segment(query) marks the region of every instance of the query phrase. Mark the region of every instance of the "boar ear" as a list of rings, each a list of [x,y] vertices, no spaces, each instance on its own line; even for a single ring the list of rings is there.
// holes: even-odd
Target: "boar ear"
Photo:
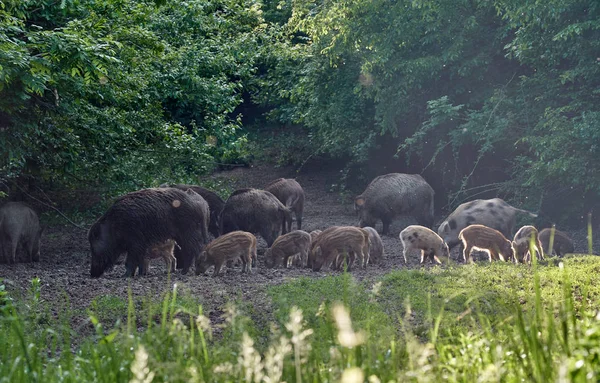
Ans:
[[[357,196],[355,200],[355,208],[362,207],[364,205],[365,201],[364,197],[360,196]]]

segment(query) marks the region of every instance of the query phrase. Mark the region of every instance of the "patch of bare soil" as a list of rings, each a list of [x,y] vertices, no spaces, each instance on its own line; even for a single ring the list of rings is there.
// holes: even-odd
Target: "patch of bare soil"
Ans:
[[[259,263],[252,274],[242,274],[239,268],[228,269],[224,276],[213,278],[210,271],[205,275],[195,276],[192,269],[188,275],[174,274],[169,283],[163,260],[156,260],[151,263],[149,276],[123,279],[124,267],[121,263],[100,278],[94,279],[89,277],[90,263],[89,246],[85,231],[69,226],[55,226],[47,229],[43,238],[41,262],[32,264],[0,265],[0,275],[9,290],[25,291],[30,288],[32,278],[39,277],[42,284],[41,296],[55,310],[64,304],[66,297],[75,315],[74,326],[85,332],[91,331],[87,318],[87,310],[94,299],[105,296],[117,296],[127,301],[129,287],[134,298],[144,298],[150,295],[159,297],[176,283],[179,290],[189,291],[203,304],[205,313],[215,322],[219,322],[225,302],[240,299],[253,306],[253,311],[261,317],[254,319],[262,322],[271,318],[271,304],[265,292],[265,286],[282,283],[303,276],[317,278],[336,273],[328,270],[317,272],[301,268],[281,269],[266,269],[261,258],[266,246],[265,242],[259,238]],[[237,187],[252,187],[261,188],[270,181],[279,177],[296,178],[305,190],[306,196],[303,230],[324,229],[332,225],[356,225],[358,221],[351,202],[342,203],[339,194],[330,192],[331,185],[338,182],[339,170],[318,168],[305,169],[298,175],[293,168],[275,168],[271,166],[256,166],[217,173],[210,177],[226,179]],[[366,270],[356,269],[351,272],[359,280],[373,280],[390,270],[419,267],[419,254],[409,255],[408,266],[403,263],[401,244],[397,234],[407,225],[413,223],[410,217],[394,221],[391,227],[392,235],[382,237],[385,248],[385,259],[380,265],[369,265]],[[586,233],[583,228],[577,231],[570,231],[578,251],[585,252],[587,248]],[[456,248],[452,259],[462,262]],[[600,248],[600,241],[595,240],[595,248]]]

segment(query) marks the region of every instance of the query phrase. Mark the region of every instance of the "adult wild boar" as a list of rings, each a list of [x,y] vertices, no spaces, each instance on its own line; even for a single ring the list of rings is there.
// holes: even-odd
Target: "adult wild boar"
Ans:
[[[249,188],[236,190],[227,200],[223,209],[220,221],[221,223],[221,234],[225,234],[239,230],[261,235],[270,247],[278,236],[281,228],[283,234],[287,233],[286,226],[286,222],[291,219],[291,213],[272,193],[262,190]]]
[[[19,243],[28,255],[28,261],[33,262],[39,261],[40,251],[40,240],[43,230],[40,226],[38,216],[30,207],[23,203],[19,202],[8,202],[0,208],[0,249],[3,261],[7,263],[16,263],[17,259],[16,254]]]
[[[438,234],[441,236],[451,249],[460,243],[458,236],[461,231],[470,225],[475,224],[483,225],[499,231],[507,238],[512,238],[517,214],[524,213],[532,217],[538,216],[533,213],[513,207],[500,198],[487,199],[489,200],[478,199],[459,205],[438,228]]]
[[[169,184],[162,184],[160,188],[169,187],[176,188],[185,191],[189,189],[192,190],[204,198],[209,205],[210,215],[210,220],[208,230],[216,239],[220,234],[219,230],[220,226],[219,220],[223,207],[225,203],[221,197],[211,190],[196,185],[178,184],[167,185]]]
[[[279,178],[269,183],[264,189],[265,190],[273,194],[280,202],[291,210],[295,214],[297,225],[297,229],[301,230],[303,212],[305,195],[301,185],[296,180],[292,179]],[[291,231],[291,219],[287,224],[287,232]]]
[[[360,220],[360,227],[370,226],[375,227],[377,220],[382,220],[383,226],[382,234],[387,234],[392,221],[396,216],[405,215],[412,215],[421,225],[432,228],[434,217],[434,192],[430,185],[420,175],[414,174],[389,173],[375,178],[367,187],[363,193],[355,198],[355,208]]]
[[[94,223],[87,234],[91,249],[91,276],[95,278],[100,277],[116,260],[121,253],[127,252],[125,276],[132,277],[138,267],[140,275],[145,275],[144,258],[147,249],[159,243],[174,239],[180,247],[175,249],[178,267],[182,266],[184,274],[188,271],[196,255],[200,253],[207,239],[208,205],[198,194],[171,188],[151,188],[129,193],[119,197],[103,216]]]

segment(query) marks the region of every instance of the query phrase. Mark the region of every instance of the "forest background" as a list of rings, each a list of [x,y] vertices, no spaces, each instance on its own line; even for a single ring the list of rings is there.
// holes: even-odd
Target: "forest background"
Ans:
[[[332,0],[244,1],[240,0],[140,1],[110,0],[9,0],[0,2],[0,178],[3,194],[61,191],[64,202],[86,209],[95,199],[76,198],[91,191],[100,196],[111,196],[168,181],[195,182],[195,177],[215,170],[266,159],[299,166],[309,160],[341,163],[340,190],[369,181],[373,176],[394,171],[423,174],[436,191],[436,208],[451,208],[469,198],[501,196],[525,208],[541,212],[548,221],[575,223],[600,204],[600,3],[592,0],[453,0]]]

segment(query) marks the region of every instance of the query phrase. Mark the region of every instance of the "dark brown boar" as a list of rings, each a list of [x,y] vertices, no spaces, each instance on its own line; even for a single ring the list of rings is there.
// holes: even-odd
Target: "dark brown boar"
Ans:
[[[234,231],[221,236],[209,243],[201,254],[196,258],[195,271],[196,275],[205,273],[209,267],[215,265],[213,276],[219,276],[223,266],[227,261],[240,259],[242,263],[242,272],[247,272],[251,273],[252,264],[256,263],[257,251],[257,242],[256,238],[253,234],[242,231]]]
[[[211,190],[196,185],[178,184],[174,184],[170,186],[164,184],[159,187],[173,187],[184,191],[191,189],[205,199],[209,206],[210,214],[209,231],[216,239],[220,234],[220,225],[219,221],[221,213],[225,203],[221,197]]]
[[[40,241],[43,230],[40,226],[38,216],[30,207],[23,203],[19,202],[9,202],[0,207],[0,249],[3,262],[10,263],[17,263],[17,249],[19,245],[25,250],[29,262],[38,262],[40,255]]]
[[[499,231],[483,225],[475,224],[477,225],[471,225],[464,229],[459,234],[459,238],[463,243],[464,248],[463,255],[465,262],[473,263],[471,253],[473,249],[484,251],[488,253],[490,258],[490,262],[493,260],[500,260],[504,261],[508,259],[513,259],[514,255],[514,250],[510,241]]]
[[[407,252],[413,249],[421,251],[421,255],[420,264],[423,264],[426,259],[441,264],[440,258],[449,260],[449,249],[447,245],[440,236],[430,229],[423,226],[416,225],[412,225],[405,228],[399,235],[404,249],[403,253],[405,264],[407,263]]]
[[[279,178],[269,183],[264,189],[265,190],[273,194],[282,204],[288,208],[295,214],[297,225],[297,229],[301,231],[305,195],[301,185],[296,180],[292,179]],[[291,231],[291,219],[287,224],[287,231]]]
[[[298,263],[301,266],[306,266],[311,243],[311,237],[309,233],[301,230],[296,230],[277,238],[271,247],[265,251],[266,266],[270,268],[284,265],[287,269],[289,266],[289,261],[298,255],[300,260]]]
[[[348,269],[351,269],[354,259],[358,258],[359,262],[365,267],[369,257],[369,236],[368,232],[362,229],[350,226],[339,226],[341,227],[330,228],[326,229],[320,234],[316,244],[312,250],[312,265],[313,271],[319,271],[323,265],[333,264],[335,268],[339,268],[343,262],[342,258],[345,253],[348,257]]]
[[[172,239],[168,239],[167,241],[153,245],[150,249],[147,250],[144,260],[145,264],[144,268],[147,272],[150,260],[160,258],[164,259],[168,273],[170,271],[175,271],[176,267],[177,260],[174,255],[175,246],[178,246],[176,242]]]
[[[360,219],[359,226],[363,227],[367,226],[375,227],[377,221],[381,220],[383,224],[382,234],[388,234],[390,225],[395,216],[406,215],[411,215],[422,225],[429,227],[433,226],[434,214],[434,192],[430,185],[419,175],[415,175],[396,173],[390,173],[376,178],[371,182],[363,193],[355,198],[355,208]]]
[[[224,234],[237,230],[246,231],[255,234],[260,234],[270,247],[279,235],[281,229],[284,235],[286,231],[286,223],[291,217],[291,212],[274,196],[269,192],[257,189],[241,189],[235,191],[228,199],[225,204],[221,217],[221,233]]]
[[[375,263],[379,263],[383,260],[384,250],[384,246],[380,236],[377,231],[373,228],[368,226],[363,228],[369,233],[369,262]]]
[[[574,252],[574,247],[573,242],[569,236],[564,232],[554,229],[554,238],[552,252],[558,256],[562,256],[565,254]],[[539,239],[541,243],[543,250],[546,254],[550,254],[550,243],[551,233],[552,229],[548,228],[542,230],[539,234]]]
[[[538,216],[533,213],[513,207],[500,198],[494,198],[486,200],[479,199],[459,205],[438,228],[438,233],[444,240],[448,244],[451,249],[460,243],[458,236],[461,231],[470,225],[477,224],[486,226],[497,230],[507,237],[512,239],[517,214],[522,213],[527,214],[532,217]]]
[[[144,255],[147,249],[158,243],[171,239],[175,240],[181,249],[175,249],[178,267],[181,266],[184,274],[188,271],[194,259],[200,252],[207,239],[208,204],[199,195],[172,188],[152,188],[129,193],[118,198],[105,214],[96,221],[88,232],[88,238],[91,248],[91,276],[95,278],[100,277],[106,269],[113,265],[120,254],[127,252],[125,276],[132,277],[138,267],[140,275],[145,275]]]
[[[515,251],[515,255],[514,262],[531,263],[531,245],[533,240],[533,248],[536,253],[538,260],[544,259],[544,256],[542,244],[540,243],[538,230],[533,226],[528,225],[520,228],[515,235],[512,244]]]

